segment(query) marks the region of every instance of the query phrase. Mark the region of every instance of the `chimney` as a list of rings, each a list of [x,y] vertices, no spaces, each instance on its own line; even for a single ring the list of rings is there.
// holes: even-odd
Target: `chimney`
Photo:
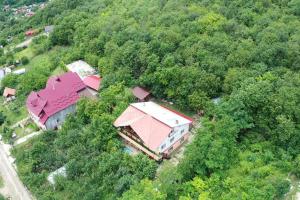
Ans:
[[[179,120],[176,120],[176,124],[179,124]]]

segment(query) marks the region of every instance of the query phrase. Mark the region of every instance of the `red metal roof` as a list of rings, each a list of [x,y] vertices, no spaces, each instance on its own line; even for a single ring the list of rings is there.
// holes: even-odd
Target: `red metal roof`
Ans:
[[[3,95],[4,97],[15,96],[16,92],[16,90],[11,88],[5,87]]]
[[[150,95],[150,92],[143,88],[138,86],[137,86],[133,88],[132,91],[134,96],[140,100],[146,100],[144,99]]]
[[[40,118],[41,123],[45,123],[49,117],[62,110],[76,103],[80,97],[79,98],[78,92],[86,88],[86,87],[80,78],[77,74],[72,72],[68,72],[60,76],[51,77],[48,81],[45,89],[41,90],[38,92],[31,92],[27,99],[26,104],[28,110]]]
[[[84,84],[89,87],[97,91],[98,91],[100,87],[101,81],[102,80],[100,76],[95,75],[91,75],[86,77],[83,79]]]
[[[33,29],[26,31],[25,34],[27,36],[31,36],[37,33],[37,31],[35,30],[31,30]]]

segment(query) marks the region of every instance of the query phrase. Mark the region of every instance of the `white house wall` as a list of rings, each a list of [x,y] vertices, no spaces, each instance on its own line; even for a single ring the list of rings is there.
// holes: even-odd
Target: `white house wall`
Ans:
[[[173,133],[168,135],[171,135],[165,139],[160,146],[158,150],[158,152],[162,152],[168,149],[173,145],[182,137],[189,132],[189,124],[185,124],[185,125],[178,126],[173,128]],[[172,140],[171,142],[171,138]]]

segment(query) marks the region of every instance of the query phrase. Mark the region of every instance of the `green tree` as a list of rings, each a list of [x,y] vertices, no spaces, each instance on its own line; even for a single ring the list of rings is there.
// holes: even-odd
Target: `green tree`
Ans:
[[[146,180],[143,180],[139,183],[131,187],[131,189],[123,194],[123,196],[119,199],[122,200],[129,200],[133,199],[138,200],[162,200],[166,199],[166,195],[163,194],[159,191],[157,189],[153,183],[149,180],[145,179]]]

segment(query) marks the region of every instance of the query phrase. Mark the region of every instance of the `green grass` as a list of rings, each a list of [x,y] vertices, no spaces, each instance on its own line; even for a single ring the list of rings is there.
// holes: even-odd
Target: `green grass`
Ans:
[[[3,105],[3,99],[1,96],[0,105],[0,111],[2,111],[7,118],[6,119],[7,123],[8,121],[8,125],[12,125],[23,119],[27,117],[28,114],[24,104],[22,107],[16,107],[15,102],[11,102],[5,105]]]
[[[19,138],[23,137],[39,130],[39,128],[33,123],[28,124],[26,127],[23,128],[19,127],[15,128],[15,130],[14,130],[16,134],[18,137]]]
[[[47,54],[43,54],[36,56],[29,60],[31,61],[26,65],[22,67],[24,67],[28,70],[30,70],[32,68],[43,65],[48,65],[49,63],[49,58]]]
[[[32,59],[34,56],[34,55],[33,51],[31,47],[29,47],[15,54],[15,58],[17,59],[21,59],[21,58],[26,56],[28,59]]]
[[[66,72],[60,67],[58,67],[51,73],[53,74],[50,74],[55,76],[56,75],[60,75]]]

